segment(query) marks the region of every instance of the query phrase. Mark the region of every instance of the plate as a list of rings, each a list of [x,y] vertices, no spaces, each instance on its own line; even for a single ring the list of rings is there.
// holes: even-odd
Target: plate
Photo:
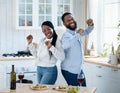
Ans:
[[[58,91],[66,92],[66,88],[68,87],[65,86],[58,86],[54,89]]]
[[[37,84],[33,85],[32,85],[29,87],[33,90],[45,90],[49,88],[47,85]]]

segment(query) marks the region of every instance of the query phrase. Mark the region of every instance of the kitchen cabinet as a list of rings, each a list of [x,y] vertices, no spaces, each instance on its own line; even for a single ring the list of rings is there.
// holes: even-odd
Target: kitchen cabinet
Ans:
[[[67,85],[67,84],[62,74],[60,64],[62,62],[58,61],[57,64],[58,73],[58,77],[56,81],[55,85]]]
[[[10,77],[11,67],[13,63],[15,66],[15,72],[17,73],[19,69],[21,69],[25,72],[24,75],[24,79],[32,80],[34,84],[37,84],[37,77],[36,70],[35,61],[34,57],[33,59],[29,58],[31,59],[27,58],[28,59],[24,58],[9,58],[9,61],[8,58],[4,59],[5,58],[1,58],[0,61],[0,89],[4,88],[5,87],[9,87],[10,85]],[[58,61],[57,63],[58,71],[58,76],[57,80],[55,84],[58,85],[67,85],[67,84],[61,73],[60,63],[62,62]],[[16,76],[17,80],[18,80],[17,74]]]
[[[5,88],[6,84],[5,83],[6,77],[5,73],[5,69],[3,68],[5,68],[4,64],[0,62],[0,89]]]
[[[87,86],[93,87],[97,87],[97,92],[95,93],[119,93],[120,91],[120,80],[119,82],[120,76],[120,69],[113,68],[100,65],[90,63],[86,63],[86,61],[83,65],[83,68],[86,76]]]
[[[37,83],[37,79],[36,72],[35,62],[34,58],[32,59],[26,58],[28,59],[24,58],[25,59],[21,58],[18,58],[17,60],[14,58],[9,58],[10,60],[7,59],[7,57],[5,61],[2,57],[1,59],[3,60],[0,60],[0,89],[4,88],[5,87],[9,87],[10,85],[10,74],[12,67],[11,69],[13,63],[15,65],[16,79],[17,80],[18,80],[17,73],[19,69],[21,69],[25,72],[24,75],[24,79],[32,80],[34,82],[32,83]]]
[[[12,61],[7,61],[3,62],[6,64],[6,86],[9,86],[10,79],[11,65],[14,64],[15,65],[16,79],[17,81],[18,79],[17,74],[19,73],[17,73],[19,69],[23,70],[24,72],[24,79],[32,80],[34,82],[32,83],[37,83],[36,69],[35,64],[35,60],[14,60]]]
[[[88,64],[89,63],[84,63],[83,65],[83,69],[85,73],[86,80],[87,86],[93,86],[93,71],[94,65]]]

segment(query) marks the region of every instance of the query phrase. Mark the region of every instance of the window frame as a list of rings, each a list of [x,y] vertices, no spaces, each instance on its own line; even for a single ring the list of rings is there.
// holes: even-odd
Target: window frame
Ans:
[[[103,19],[104,21],[103,26],[104,24],[103,29],[104,32],[102,33],[100,33],[104,35],[104,39],[103,37],[104,40],[103,45],[107,43],[109,46],[107,47],[111,47],[112,45],[112,43],[115,48],[115,50],[116,50],[118,46],[117,37],[119,31],[117,26],[119,22],[120,18],[119,16],[120,14],[119,12],[117,12],[120,8],[120,4],[119,6],[120,2],[120,1],[116,0],[115,1],[109,0],[105,0],[103,4],[104,9],[103,12],[104,18]],[[110,14],[109,11],[111,12],[113,7],[114,7],[115,10],[112,10],[116,13],[114,14],[113,12],[113,15],[111,14],[110,17],[106,15]],[[105,10],[108,8],[109,10],[110,11]],[[111,35],[109,36],[107,35],[109,34],[111,33]],[[106,40],[108,37],[109,37],[109,40]],[[114,40],[110,40],[111,38]],[[111,24],[112,22],[112,26]],[[111,53],[111,50],[110,51]]]
[[[19,26],[19,0],[16,0],[16,29],[26,29],[27,30],[28,29],[33,30],[31,29],[36,30],[41,28],[41,26],[39,26],[39,20],[38,22],[39,18],[39,3],[38,5],[39,0],[33,0],[32,7],[33,7],[32,12],[33,12],[32,15],[32,24],[34,25],[30,26]],[[53,17],[51,19],[53,20],[51,20],[56,28],[60,28],[63,27],[63,23],[61,26],[57,26],[57,16],[58,18],[57,14],[58,16],[57,11],[59,11],[57,4],[58,6],[57,1],[58,0],[52,0],[52,11],[50,12],[52,12],[51,16]],[[70,0],[70,5],[69,3],[70,7],[70,11],[72,14],[72,9],[73,11],[72,7],[73,8],[72,2],[73,4],[73,0]]]

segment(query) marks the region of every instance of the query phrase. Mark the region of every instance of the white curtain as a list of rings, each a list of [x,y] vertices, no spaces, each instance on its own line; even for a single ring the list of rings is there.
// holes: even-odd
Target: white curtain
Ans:
[[[86,25],[87,15],[87,0],[72,0],[74,1],[73,4],[74,5],[73,8],[73,10],[74,8],[73,13],[75,17],[76,22],[77,21],[78,28],[80,28],[85,29]],[[86,52],[87,48],[86,45],[87,47],[87,38],[84,38],[83,42],[84,52],[86,54],[87,54],[87,50]]]
[[[88,44],[87,49],[89,50],[91,47],[92,41],[94,43],[95,51],[98,51],[95,53],[99,54],[102,49],[103,45],[102,47],[102,43],[99,42],[102,42],[102,34],[101,34],[103,30],[102,26],[103,28],[102,24],[103,20],[103,12],[102,14],[103,10],[103,0],[88,0],[87,4],[88,2],[88,10],[87,8],[88,12],[88,16],[87,14],[88,17],[93,19],[94,23],[94,30],[93,31],[89,36]]]
[[[88,15],[87,13],[88,18],[92,18],[94,22],[94,29],[90,35],[89,36],[88,42],[87,49],[90,50],[92,42],[93,42],[95,48],[96,50],[96,44],[95,46],[96,42],[96,38],[97,34],[96,36],[97,32],[96,34],[97,30],[97,26],[98,12],[98,0],[88,0],[87,4],[88,2],[88,10],[87,8],[88,13]]]
[[[72,0],[74,1],[73,4],[74,2],[73,10],[74,8],[73,13],[74,15],[78,25],[78,28],[85,28],[87,26],[86,21],[88,18],[92,18],[94,22],[94,29],[90,35],[86,37],[85,36],[83,43],[84,41],[83,47],[84,45],[84,53],[87,54],[88,54],[89,49],[90,50],[92,42],[94,43],[95,50],[96,50],[98,54],[102,49],[102,45],[103,46],[100,42],[102,42],[102,34],[101,34],[103,30],[102,28],[103,26],[102,27],[103,17],[102,13],[103,11],[103,1],[105,0]],[[99,41],[99,42],[96,41],[100,40]]]

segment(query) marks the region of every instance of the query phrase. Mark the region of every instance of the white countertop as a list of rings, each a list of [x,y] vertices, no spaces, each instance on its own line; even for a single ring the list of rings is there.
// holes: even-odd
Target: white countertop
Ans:
[[[47,85],[49,88],[45,90],[32,90],[30,87],[31,84],[22,84],[20,87],[20,84],[17,84],[17,89],[14,91],[10,91],[10,89],[8,88],[1,90],[0,89],[0,93],[66,93],[66,92],[55,90],[53,90],[53,87],[57,87],[54,85]],[[94,87],[80,87],[80,89],[81,93],[95,93],[96,92],[96,88]]]
[[[115,68],[120,69],[120,64],[110,64],[109,59],[110,58],[104,57],[95,57],[85,56],[84,61],[85,62],[93,64],[96,64],[105,66]]]
[[[96,64],[110,67],[120,69],[120,64],[117,64],[113,65],[115,64],[110,64],[109,61],[110,60],[106,57],[102,57],[92,56],[85,56],[84,61],[85,62],[93,64]],[[0,61],[6,61],[19,60],[35,60],[35,57],[31,56],[27,57],[28,56],[22,57],[5,57],[1,56],[0,59]]]
[[[28,56],[22,57],[8,57],[0,56],[0,61],[4,61],[17,60],[34,60],[36,58],[32,56],[26,57]]]

